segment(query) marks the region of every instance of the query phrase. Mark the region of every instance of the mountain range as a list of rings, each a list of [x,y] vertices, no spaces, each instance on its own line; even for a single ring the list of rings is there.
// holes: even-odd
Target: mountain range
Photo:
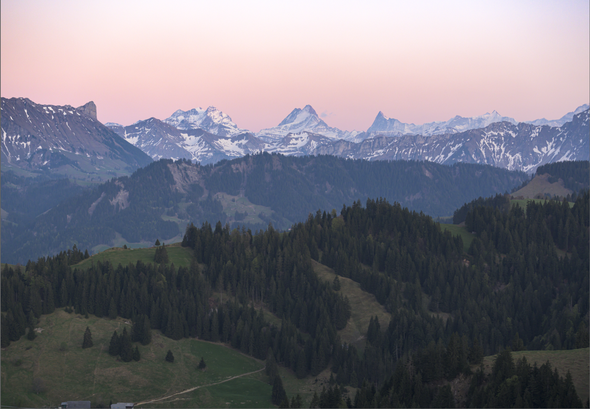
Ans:
[[[166,158],[191,160],[205,165],[261,152],[278,153],[295,156],[327,154],[350,159],[381,160],[425,160],[443,164],[462,162],[484,164],[532,173],[538,166],[562,160],[587,160],[590,156],[588,117],[588,105],[584,105],[556,120],[550,121],[543,119],[520,123],[494,112],[471,118],[456,116],[448,121],[427,123],[422,125],[406,124],[379,112],[372,125],[364,132],[344,131],[328,126],[310,105],[295,109],[275,127],[263,129],[255,134],[239,127],[227,115],[214,107],[192,109],[188,111],[178,110],[164,120],[151,118],[126,126],[113,123],[101,124],[96,118],[96,106],[91,102],[81,107],[40,105],[25,98],[2,98],[2,168],[31,172],[46,172],[85,179],[105,180],[110,177],[128,174],[152,160]]]
[[[296,108],[276,127],[263,129],[255,134],[240,129],[225,115],[210,107],[206,110],[177,111],[170,118],[158,122],[153,118],[127,127],[108,125],[129,142],[139,147],[155,159],[166,158],[186,158],[205,164],[264,151],[296,156],[326,154],[353,159],[380,160],[427,160],[442,164],[450,164],[458,162],[479,163],[532,173],[537,167],[547,163],[565,160],[587,160],[590,155],[588,137],[588,106],[584,105],[555,121],[540,120],[518,123],[513,119],[494,112],[471,118],[456,117],[444,122],[433,122],[421,125],[407,124],[385,116],[381,111],[366,132],[349,132],[330,127],[320,118],[311,106],[307,105],[302,109]],[[177,127],[162,132],[162,122]],[[202,133],[193,134],[198,128]]]

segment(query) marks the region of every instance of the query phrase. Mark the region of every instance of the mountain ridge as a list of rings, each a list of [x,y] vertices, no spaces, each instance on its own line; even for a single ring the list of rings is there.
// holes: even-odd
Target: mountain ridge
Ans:
[[[110,177],[132,173],[136,169],[146,165],[153,160],[138,148],[124,140],[110,129],[97,120],[97,110],[93,101],[79,107],[37,104],[27,98],[2,98],[2,169],[12,169],[18,171],[68,176],[78,179],[104,180]]]

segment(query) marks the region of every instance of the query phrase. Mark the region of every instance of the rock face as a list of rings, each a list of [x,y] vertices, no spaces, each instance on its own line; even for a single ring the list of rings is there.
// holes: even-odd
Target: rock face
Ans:
[[[95,104],[92,100],[86,104],[77,108],[79,111],[93,119],[97,120],[97,109]]]
[[[92,101],[77,109],[70,106],[40,105],[26,98],[2,98],[1,112],[2,118],[2,146],[1,150],[2,170],[10,169],[64,176],[78,179],[103,180],[116,176],[127,175],[151,162],[151,158],[139,149],[128,143],[96,119],[96,106]]]

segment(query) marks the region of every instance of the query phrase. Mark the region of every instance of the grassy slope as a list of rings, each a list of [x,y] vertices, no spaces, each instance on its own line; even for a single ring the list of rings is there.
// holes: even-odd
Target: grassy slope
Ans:
[[[223,208],[225,214],[233,218],[235,215],[236,211],[247,214],[246,218],[241,222],[248,223],[258,223],[267,224],[257,216],[261,213],[267,217],[270,217],[272,213],[272,208],[253,204],[247,198],[239,196],[232,196],[225,193],[218,193],[214,195],[215,199],[219,200]]]
[[[538,367],[549,361],[552,368],[557,368],[559,375],[565,377],[568,370],[571,372],[573,381],[577,392],[584,405],[589,397],[590,373],[590,348],[583,348],[582,349],[551,351],[520,351],[512,353],[513,359],[516,364],[516,361],[524,356],[531,366],[536,362]],[[488,356],[484,358],[484,367],[487,373],[491,372],[496,355],[492,356]]]
[[[360,285],[352,280],[344,277],[339,277],[341,288],[340,292],[349,299],[351,307],[351,318],[345,328],[339,332],[342,341],[355,346],[361,351],[364,349],[364,340],[369,324],[371,317],[377,316],[382,329],[386,329],[391,319],[390,315],[381,304],[378,303],[374,295],[361,290]],[[317,262],[313,261],[313,268],[320,278],[331,283],[336,276],[333,270]]]
[[[6,405],[36,407],[43,406],[57,407],[60,402],[66,400],[90,400],[93,407],[111,402],[139,402],[162,397],[200,385],[207,385],[225,380],[230,377],[263,369],[264,363],[221,345],[190,339],[175,341],[162,336],[158,331],[152,331],[153,341],[147,346],[139,346],[141,361],[124,363],[108,354],[108,347],[113,331],[121,332],[124,326],[130,331],[130,324],[122,319],[113,320],[101,319],[92,316],[88,319],[59,310],[52,314],[42,317],[38,327],[43,330],[33,342],[23,337],[2,352],[2,403]],[[271,388],[263,371],[217,385],[204,387],[168,400],[141,406],[146,407],[270,407]],[[86,325],[91,329],[94,346],[85,350],[80,347]],[[39,394],[31,393],[33,378],[41,378],[47,391]],[[175,356],[175,362],[171,364],[163,360],[169,348]],[[196,368],[202,356],[208,366],[204,372]],[[60,351],[61,342],[66,342],[67,351]]]
[[[451,232],[452,235],[457,236],[457,235],[461,237],[463,242],[463,248],[466,253],[468,250],[475,236],[469,232],[467,230],[464,225],[446,224],[441,223],[440,225],[442,230]]]
[[[93,263],[109,261],[116,266],[121,264],[125,266],[130,263],[135,264],[139,260],[145,263],[153,263],[156,247],[148,248],[126,249],[120,248],[112,248],[96,254],[85,260],[73,266],[73,268],[88,269]],[[180,242],[175,244],[166,246],[170,262],[174,264],[177,268],[181,266],[190,267],[192,259],[192,250],[180,246]]]
[[[572,191],[564,187],[563,181],[559,180],[558,182],[552,183],[548,182],[549,174],[537,175],[525,186],[519,190],[511,194],[512,197],[517,198],[531,199],[548,194],[552,196],[566,196],[572,193]]]

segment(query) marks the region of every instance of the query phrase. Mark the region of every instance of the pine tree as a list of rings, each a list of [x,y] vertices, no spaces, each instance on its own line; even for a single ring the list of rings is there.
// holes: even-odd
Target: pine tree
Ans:
[[[167,246],[163,245],[157,248],[154,256],[154,260],[155,262],[160,264],[164,264],[169,262],[169,259],[166,247]]]
[[[165,360],[168,362],[172,363],[174,362],[174,358],[173,354],[171,350],[168,350]]]
[[[109,354],[112,356],[118,356],[120,353],[120,344],[119,337],[116,331],[117,330],[115,330],[111,338],[109,346]]]
[[[206,364],[202,356],[201,359],[198,365],[198,368],[202,370],[203,369],[205,369],[207,365]]]
[[[274,378],[271,398],[271,402],[276,405],[281,405],[287,398],[280,375],[278,375]]]
[[[333,290],[336,291],[340,291],[341,287],[341,284],[338,276],[336,276],[333,281],[332,286]]]
[[[133,358],[133,348],[130,335],[127,332],[125,327],[123,333],[120,339],[120,352],[121,360],[125,362],[130,362]]]
[[[10,345],[9,328],[6,317],[4,314],[0,314],[2,316],[0,317],[1,323],[1,330],[0,334],[1,338],[1,348],[5,348],[9,346]]]
[[[109,319],[115,319],[117,316],[117,309],[116,304],[113,298],[111,298],[110,301],[108,313]]]
[[[136,344],[134,351],[133,350],[133,355],[132,357],[134,361],[139,361],[140,359],[140,353],[138,349],[138,347]]]
[[[85,331],[83,341],[82,348],[89,348],[93,346],[92,335],[90,330],[88,326]]]
[[[310,404],[310,408],[319,408],[319,398],[316,391],[314,394]],[[354,406],[357,407],[359,406]]]
[[[27,335],[27,339],[32,341],[33,340],[36,338],[35,330],[33,325],[32,324],[29,328]]]
[[[158,238],[155,243],[155,246],[160,246],[161,243],[160,242]]]

